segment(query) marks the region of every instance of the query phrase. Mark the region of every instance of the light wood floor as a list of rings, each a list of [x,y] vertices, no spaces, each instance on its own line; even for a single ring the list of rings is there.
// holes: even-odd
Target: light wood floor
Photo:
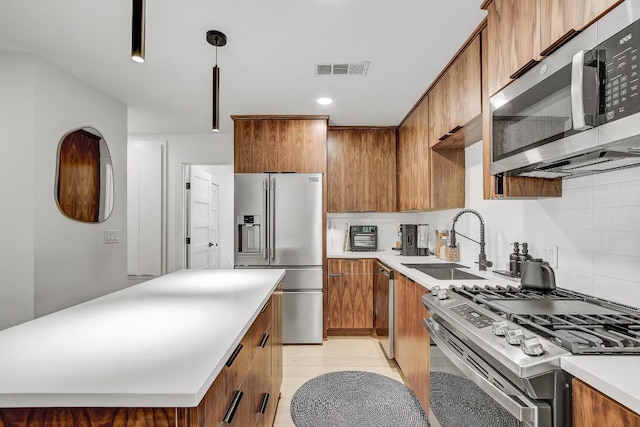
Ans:
[[[369,337],[331,337],[321,345],[284,345],[283,358],[284,367],[281,397],[278,407],[274,427],[295,427],[290,415],[290,404],[292,396],[299,387],[311,378],[325,373],[344,370],[361,370],[377,373],[404,382],[401,372],[396,363],[387,359],[379,344],[377,339]],[[432,426],[438,425],[432,422]]]

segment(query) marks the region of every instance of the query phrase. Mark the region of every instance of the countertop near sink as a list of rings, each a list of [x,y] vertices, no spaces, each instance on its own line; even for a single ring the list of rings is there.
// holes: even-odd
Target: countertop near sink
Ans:
[[[602,355],[604,356],[569,356],[561,358],[561,367],[566,371],[636,412],[640,414],[640,356]],[[445,262],[433,256],[402,256],[396,251],[388,250],[373,252],[337,252],[328,254],[328,258],[372,258],[380,260],[385,264],[428,289],[433,286],[438,285],[442,287],[469,285],[485,286],[490,285],[508,285],[519,286],[519,281],[506,278],[487,271],[483,272],[477,270],[477,266],[469,268],[469,272],[486,278],[488,280],[437,280],[415,269],[404,266],[403,263],[424,263]]]
[[[492,285],[517,286],[520,281],[515,281],[496,274],[489,271],[479,271],[477,265],[472,266],[468,269],[462,268],[472,274],[485,278],[485,280],[438,280],[416,269],[405,266],[404,264],[441,263],[447,263],[447,261],[440,260],[433,256],[404,256],[400,255],[399,251],[389,250],[384,251],[366,252],[334,252],[326,254],[328,258],[341,258],[345,259],[370,258],[379,260],[396,271],[409,278],[428,289],[433,286],[448,287],[450,285],[461,286],[466,285],[471,286],[475,285],[482,286]]]

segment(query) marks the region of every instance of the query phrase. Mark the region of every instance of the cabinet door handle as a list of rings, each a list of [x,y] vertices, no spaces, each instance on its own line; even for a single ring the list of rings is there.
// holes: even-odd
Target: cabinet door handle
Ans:
[[[450,133],[448,134],[453,134],[463,128],[461,127],[463,126],[458,125],[456,126],[448,132]]]
[[[438,141],[442,141],[446,139],[451,136],[449,133],[448,133],[438,138]]]
[[[329,276],[332,277],[340,277],[344,276],[344,273],[329,273]]]
[[[265,393],[261,404],[260,411],[261,414],[264,414],[266,411],[267,406],[270,395],[269,393]]]
[[[238,355],[242,349],[244,344],[240,343],[238,345],[224,366],[231,367],[235,360]]]
[[[230,425],[233,419],[237,409],[243,396],[243,392],[241,390],[237,390],[234,395],[230,405],[222,421]]]
[[[269,338],[270,337],[268,333],[265,333],[259,345],[262,348],[264,348],[266,345]]]
[[[263,307],[261,310],[261,313],[265,312],[265,311],[269,304],[269,302],[267,302]]]
[[[510,76],[510,79],[514,80],[516,79],[527,71],[531,68],[536,64],[539,62],[533,59],[528,62],[522,67]]]

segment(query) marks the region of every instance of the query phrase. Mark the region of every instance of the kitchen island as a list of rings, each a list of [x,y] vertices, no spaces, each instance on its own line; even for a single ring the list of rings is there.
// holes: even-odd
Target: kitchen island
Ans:
[[[103,425],[112,425],[127,421],[122,417],[142,417],[153,425],[189,425],[189,411],[182,413],[176,408],[197,408],[223,370],[238,354],[241,343],[259,320],[268,328],[267,320],[261,320],[271,298],[284,275],[284,270],[257,270],[182,270],[51,314],[0,332],[0,408],[81,408],[85,417]],[[27,425],[27,419],[19,422],[25,411],[0,409],[0,425]],[[77,425],[76,415],[59,413],[52,425]],[[115,411],[99,410],[92,412],[91,408],[152,408],[156,409]],[[257,337],[264,348],[269,338],[268,334]],[[279,315],[271,309],[267,312],[275,318]],[[244,372],[232,374],[242,380]],[[271,374],[272,365],[264,365]],[[105,417],[113,417],[105,423]]]

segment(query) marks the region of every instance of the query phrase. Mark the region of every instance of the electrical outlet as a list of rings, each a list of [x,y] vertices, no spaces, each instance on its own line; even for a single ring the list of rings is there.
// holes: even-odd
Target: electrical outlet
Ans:
[[[558,245],[542,245],[539,250],[541,258],[545,261],[549,263],[552,268],[558,268]]]

